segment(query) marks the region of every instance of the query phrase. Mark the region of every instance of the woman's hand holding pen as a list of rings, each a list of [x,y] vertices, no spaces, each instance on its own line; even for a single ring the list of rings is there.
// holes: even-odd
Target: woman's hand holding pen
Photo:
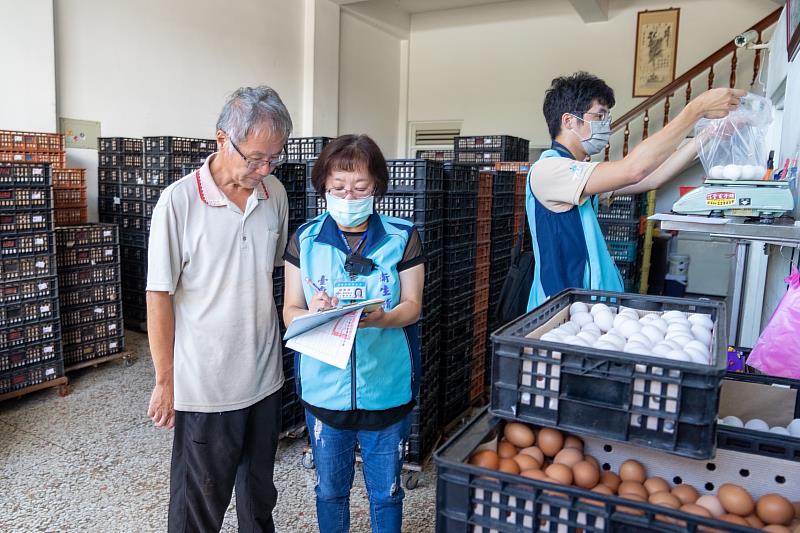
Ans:
[[[318,291],[311,300],[308,307],[310,312],[315,312],[328,310],[337,306],[339,300],[335,297],[330,297],[325,291]]]

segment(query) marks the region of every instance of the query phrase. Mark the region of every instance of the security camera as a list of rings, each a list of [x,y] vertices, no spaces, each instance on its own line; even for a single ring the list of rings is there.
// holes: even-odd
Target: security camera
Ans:
[[[756,44],[760,37],[759,32],[753,29],[752,29],[736,36],[734,40],[734,43],[736,47],[748,49],[763,49],[769,47],[769,43]]]

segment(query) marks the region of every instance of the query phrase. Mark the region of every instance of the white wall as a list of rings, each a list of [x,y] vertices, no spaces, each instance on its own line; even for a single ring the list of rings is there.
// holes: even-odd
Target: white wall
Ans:
[[[3,72],[0,84],[0,129],[53,132],[57,131],[54,45],[53,28],[53,0],[0,0],[0,32],[4,45],[2,64]]]
[[[410,63],[409,121],[463,119],[463,134],[507,133],[528,138],[536,145],[550,144],[541,109],[544,93],[553,78],[584,69],[603,78],[616,90],[617,104],[615,110],[619,116],[639,102],[631,97],[637,11],[670,7],[681,7],[676,76],[681,74],[729,40],[776,8],[772,0],[676,0],[669,2],[658,0],[610,0],[608,22],[584,24],[570,4],[561,0],[537,0],[536,2],[520,1],[448,11],[412,15]],[[677,109],[683,102],[682,94],[672,105]]]
[[[400,39],[378,28],[347,12],[341,12],[340,80],[339,97],[339,134],[350,133],[367,133],[377,142],[387,158],[397,157],[398,123],[398,110],[400,94],[401,43]]]

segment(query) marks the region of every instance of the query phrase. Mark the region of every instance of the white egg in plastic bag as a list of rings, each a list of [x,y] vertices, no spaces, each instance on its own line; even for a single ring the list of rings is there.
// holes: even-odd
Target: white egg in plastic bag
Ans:
[[[588,306],[582,302],[576,302],[571,305],[569,309],[570,312],[570,316],[583,312],[588,312],[589,310]]]
[[[747,429],[758,431],[769,431],[769,425],[761,419],[751,419],[743,426]]]
[[[701,325],[707,329],[712,330],[714,325],[709,315],[699,313],[689,315],[688,320],[692,325]]]
[[[740,179],[741,175],[741,169],[739,165],[731,164],[727,164],[723,169],[723,178],[729,180],[736,180]]]
[[[723,179],[724,166],[720,165],[715,165],[717,166],[712,166],[708,173],[708,177],[714,179]]]
[[[664,340],[664,334],[656,327],[648,324],[641,328],[641,333],[649,338],[652,344],[655,344],[663,340]]]
[[[586,324],[590,323],[594,321],[592,316],[587,312],[578,312],[571,316],[570,320],[576,324],[580,327],[584,326]]]
[[[747,164],[741,166],[741,179],[746,180],[752,180],[758,177],[760,178],[762,176],[757,176],[757,171],[756,166]]]
[[[728,426],[741,428],[744,427],[743,421],[737,417],[732,415],[729,415],[720,420],[720,423]]]
[[[712,339],[712,335],[711,331],[702,326],[696,325],[692,327],[692,333],[695,339],[705,344],[706,346],[710,345]]]
[[[601,312],[605,312],[606,311],[610,313],[611,309],[605,304],[601,303],[596,303],[598,304],[595,304],[591,307],[590,312],[592,315],[596,315]]]
[[[614,318],[613,314],[609,311],[602,311],[594,315],[594,323],[598,326],[601,331],[606,332],[613,328],[614,322]]]

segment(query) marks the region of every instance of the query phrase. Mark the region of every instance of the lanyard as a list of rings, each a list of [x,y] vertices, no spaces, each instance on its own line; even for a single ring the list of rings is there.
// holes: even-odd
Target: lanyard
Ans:
[[[357,255],[362,246],[365,242],[367,236],[367,232],[366,230],[354,250],[350,245],[346,237],[342,231],[338,230],[341,238],[344,244],[350,255]]]

